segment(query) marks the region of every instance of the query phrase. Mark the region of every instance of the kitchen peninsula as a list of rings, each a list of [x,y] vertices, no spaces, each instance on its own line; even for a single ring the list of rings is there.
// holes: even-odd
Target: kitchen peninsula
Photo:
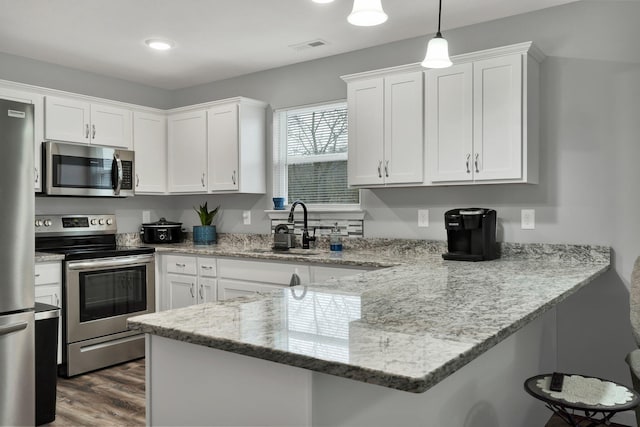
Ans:
[[[444,261],[436,251],[395,251],[384,249],[347,253],[344,261],[353,265],[360,256],[362,266],[392,265],[382,269],[305,286],[294,287],[255,296],[161,312],[129,319],[129,326],[147,333],[147,422],[151,425],[295,425],[368,426],[405,425],[440,426],[514,426],[541,425],[549,414],[522,390],[522,382],[531,375],[556,370],[556,345],[555,306],[609,268],[610,248],[598,246],[502,244],[501,259],[479,263]],[[306,262],[329,262],[327,252],[305,257]],[[274,259],[295,255],[265,255]]]

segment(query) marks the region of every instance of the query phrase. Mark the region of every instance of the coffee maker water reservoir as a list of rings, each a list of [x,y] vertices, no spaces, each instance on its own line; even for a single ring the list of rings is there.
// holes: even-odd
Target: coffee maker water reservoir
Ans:
[[[447,232],[448,252],[442,255],[443,259],[450,260],[475,261],[491,260],[497,258],[496,237],[496,211],[492,209],[478,208],[458,208],[445,212],[445,225]]]

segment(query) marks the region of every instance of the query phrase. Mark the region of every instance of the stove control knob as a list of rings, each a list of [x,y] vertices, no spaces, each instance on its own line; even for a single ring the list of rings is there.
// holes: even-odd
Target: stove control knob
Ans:
[[[44,220],[44,226],[47,227],[51,226],[52,225],[52,221],[48,219],[46,220]]]
[[[101,218],[102,219],[99,219],[98,223],[100,224],[98,225],[103,225],[105,224],[105,220]]]
[[[110,218],[106,220],[106,224],[108,225],[112,225],[113,223],[113,219]]]
[[[42,220],[38,220],[40,219],[36,220],[35,221],[35,227],[39,227],[43,225],[43,224]]]
[[[90,224],[92,225],[96,225],[97,224],[97,220],[94,218],[90,220]]]

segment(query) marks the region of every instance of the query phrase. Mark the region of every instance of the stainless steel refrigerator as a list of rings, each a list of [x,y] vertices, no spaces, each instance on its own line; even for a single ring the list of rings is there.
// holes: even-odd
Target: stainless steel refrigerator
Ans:
[[[34,160],[34,114],[33,105],[0,99],[0,425],[35,425],[35,359],[34,284],[34,193],[33,182]]]

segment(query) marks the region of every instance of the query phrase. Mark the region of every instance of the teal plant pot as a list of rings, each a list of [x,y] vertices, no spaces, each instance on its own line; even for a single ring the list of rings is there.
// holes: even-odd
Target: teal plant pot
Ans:
[[[216,226],[204,226],[193,226],[193,241],[194,245],[208,245],[215,244],[217,239]]]

